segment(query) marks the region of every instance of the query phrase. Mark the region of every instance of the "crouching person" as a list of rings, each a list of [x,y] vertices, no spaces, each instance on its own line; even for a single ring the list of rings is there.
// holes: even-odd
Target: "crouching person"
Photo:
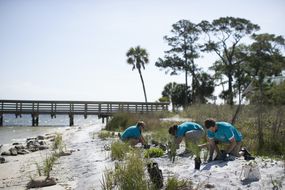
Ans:
[[[217,122],[213,119],[209,119],[205,120],[205,126],[207,129],[207,136],[209,143],[209,148],[210,156],[208,161],[212,161],[213,159],[213,154],[216,150],[217,154],[216,160],[217,159],[227,160],[227,155],[232,155],[238,157],[240,156],[239,153],[241,147],[242,139],[242,135],[232,124],[225,122]],[[219,150],[217,143],[224,143],[228,144],[227,148],[226,149],[223,153]]]
[[[141,143],[145,146],[147,146],[144,139],[142,135],[142,131],[143,131],[145,127],[145,123],[142,121],[138,121],[136,125],[131,126],[124,130],[126,131],[123,132],[118,134],[120,139],[125,142],[127,142],[131,145],[134,146],[139,143]]]
[[[184,137],[185,142],[185,146],[186,148],[184,153],[188,153],[189,151],[188,145],[190,141],[191,142],[196,145],[203,136],[204,134],[204,130],[202,126],[196,123],[192,122],[185,122],[179,125],[173,125],[173,126],[169,128],[169,134],[175,136],[175,142],[178,149],[179,147],[179,145],[183,139]]]

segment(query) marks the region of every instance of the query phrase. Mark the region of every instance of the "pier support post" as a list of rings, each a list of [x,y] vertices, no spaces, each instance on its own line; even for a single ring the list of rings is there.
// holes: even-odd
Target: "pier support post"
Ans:
[[[69,122],[69,126],[73,126],[74,124],[74,116],[71,114],[69,114],[69,120],[70,118]]]
[[[39,124],[39,116],[35,114],[32,114],[32,126],[38,126]]]
[[[0,114],[0,126],[3,126],[3,116],[4,115]]]

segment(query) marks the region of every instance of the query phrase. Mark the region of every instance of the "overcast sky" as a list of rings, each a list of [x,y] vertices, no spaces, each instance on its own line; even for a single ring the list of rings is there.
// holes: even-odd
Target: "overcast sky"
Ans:
[[[139,45],[147,50],[149,54],[150,62],[142,72],[145,82],[146,90],[149,101],[155,101],[159,99],[164,86],[169,82],[184,83],[184,74],[176,76],[169,76],[154,65],[158,58],[164,56],[163,52],[169,48],[162,37],[170,34],[171,25],[181,19],[186,19],[198,24],[201,20],[211,21],[220,17],[230,16],[245,18],[261,27],[260,33],[271,33],[285,36],[285,0],[279,0],[163,0],[0,0],[0,99],[57,100],[125,101],[144,101],[142,86],[137,70],[132,71],[132,67],[126,63],[126,53],[129,48]],[[216,58],[206,53],[197,63],[206,70]]]

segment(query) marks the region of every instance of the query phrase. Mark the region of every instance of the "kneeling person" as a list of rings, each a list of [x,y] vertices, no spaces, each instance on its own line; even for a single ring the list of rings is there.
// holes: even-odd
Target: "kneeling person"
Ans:
[[[175,136],[175,142],[178,148],[179,146],[179,145],[183,139],[184,137],[185,139],[185,148],[186,146],[185,154],[188,150],[188,143],[189,141],[195,144],[197,144],[200,139],[203,135],[204,134],[204,130],[202,126],[196,123],[192,122],[185,122],[179,125],[175,125],[169,128],[169,134]]]
[[[119,136],[121,140],[125,142],[129,142],[132,146],[134,146],[139,143],[141,143],[146,146],[145,141],[142,135],[142,132],[145,127],[145,123],[142,121],[138,121],[136,125],[131,126],[126,129],[125,130],[121,135],[119,132]]]
[[[211,119],[207,119],[205,122],[205,126],[207,129],[207,135],[209,143],[209,148],[210,154],[209,161],[212,161],[213,157],[214,150],[216,150],[217,154],[217,158],[224,159],[225,159],[227,154],[230,154],[234,156],[239,157],[239,153],[241,146],[242,139],[242,135],[232,124],[225,122],[216,122],[215,120]],[[223,154],[222,154],[217,145],[220,142],[229,144],[229,145]]]

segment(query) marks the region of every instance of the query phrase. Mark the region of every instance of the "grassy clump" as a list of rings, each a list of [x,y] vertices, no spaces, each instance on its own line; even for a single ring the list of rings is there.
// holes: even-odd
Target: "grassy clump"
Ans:
[[[113,188],[115,185],[115,183],[114,174],[112,170],[105,170],[103,176],[102,181],[100,181],[101,185],[101,189],[104,190],[113,190]]]
[[[122,112],[123,113],[118,113],[113,116],[111,120],[107,123],[106,128],[106,130],[113,131],[122,131],[128,127],[134,125],[140,120],[141,120],[145,121],[146,125],[146,131],[151,131],[155,128],[159,128],[162,126],[160,120],[160,119],[162,116],[168,114],[166,113],[162,113],[142,114],[134,114]]]
[[[52,149],[54,150],[58,149],[62,149],[63,148],[63,144],[62,135],[58,133],[57,132],[54,140],[54,141],[52,145]]]
[[[150,158],[159,157],[163,156],[164,152],[161,148],[151,147],[152,148],[148,149],[144,152],[144,157],[146,158]]]
[[[130,148],[128,144],[120,141],[114,141],[111,145],[111,159],[114,160],[122,160],[124,159],[126,154],[129,152]]]
[[[48,155],[44,161],[43,160],[43,164],[41,167],[40,164],[36,162],[35,164],[36,164],[37,171],[39,176],[42,176],[42,174],[48,178],[50,177],[50,173],[53,167],[55,162],[58,158],[59,157],[57,153],[54,152],[54,153],[49,156]]]
[[[135,190],[133,189],[140,190],[147,190],[148,188],[148,183],[145,175],[144,168],[144,164],[143,160],[138,152],[132,152],[127,158],[126,163],[118,166],[115,173],[115,177],[117,180],[117,184],[118,182],[119,189],[130,190]]]
[[[124,163],[118,164],[116,166],[115,170],[113,171],[108,170],[104,172],[103,180],[101,182],[101,188],[105,190],[117,189],[128,190],[149,190],[149,184],[146,178],[144,170],[144,163],[142,158],[140,152],[136,152],[134,151],[129,154]]]
[[[138,114],[133,114],[122,112],[123,113],[118,113],[113,116],[111,120],[107,123],[106,128],[106,130],[117,131],[121,131],[132,125],[134,125],[140,118]]]
[[[106,139],[114,136],[114,133],[109,131],[103,130],[98,133],[98,137],[103,140],[107,140]],[[93,137],[93,139],[97,137],[94,136],[96,136],[94,132]]]
[[[193,189],[192,182],[187,180],[179,180],[175,177],[170,177],[172,178],[168,178],[165,190],[185,190],[183,189],[191,190]]]
[[[48,178],[50,177],[50,173],[52,169],[54,164],[58,157],[57,154],[53,153],[55,154],[53,154],[45,159],[44,162],[43,168],[44,174]]]

